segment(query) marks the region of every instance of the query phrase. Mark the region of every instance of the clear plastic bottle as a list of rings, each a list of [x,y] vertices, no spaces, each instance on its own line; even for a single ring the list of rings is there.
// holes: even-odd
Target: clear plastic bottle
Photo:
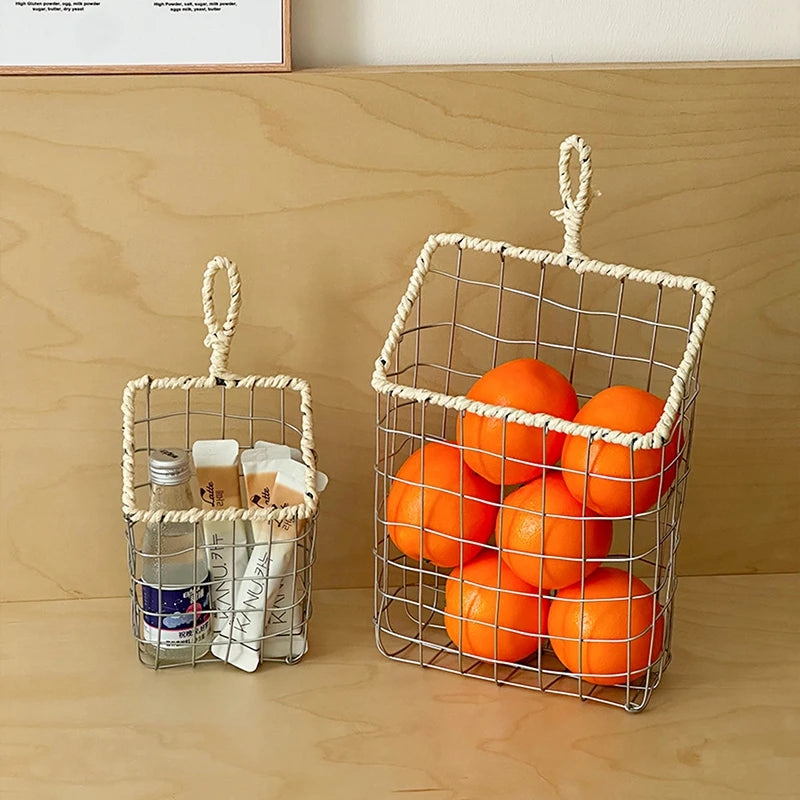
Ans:
[[[205,550],[197,547],[197,532],[194,523],[170,522],[156,522],[147,525],[143,543],[142,596],[144,611],[139,657],[148,665],[191,664],[209,651],[211,633],[209,606],[209,572]],[[152,450],[148,459],[151,488],[150,510],[185,510],[194,506],[190,485],[191,469],[188,452],[181,449]]]

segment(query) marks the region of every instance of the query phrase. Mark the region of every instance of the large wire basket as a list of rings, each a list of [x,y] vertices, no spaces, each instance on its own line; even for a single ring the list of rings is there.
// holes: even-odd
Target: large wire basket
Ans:
[[[155,647],[155,659],[142,657],[151,639],[144,638],[145,610],[143,599],[145,561],[155,556],[142,550],[146,526],[180,522],[194,525],[194,547],[206,549],[208,563],[212,565],[211,550],[201,531],[204,522],[244,520],[247,527],[256,520],[268,525],[270,549],[276,527],[291,521],[297,533],[293,555],[284,574],[260,578],[265,592],[267,580],[281,579],[281,610],[265,614],[263,626],[247,639],[248,645],[259,652],[261,661],[298,662],[308,648],[307,626],[311,613],[311,573],[314,560],[318,507],[317,472],[310,387],[305,380],[290,376],[237,375],[227,369],[231,341],[236,329],[241,301],[241,285],[237,264],[219,256],[206,265],[203,282],[203,305],[208,334],[204,342],[211,350],[209,376],[153,377],[146,375],[126,384],[123,396],[122,508],[125,521],[131,596],[131,626],[141,661],[155,668],[177,665],[161,657],[162,647]],[[181,446],[190,451],[193,442],[203,439],[237,439],[241,450],[253,447],[260,440],[292,446],[300,451],[304,468],[305,491],[302,503],[269,510],[259,508],[206,510],[198,506],[189,510],[151,511],[148,507],[149,494],[148,457],[152,449]],[[214,309],[214,283],[217,272],[226,272],[230,288],[230,304],[225,322],[220,325]],[[251,611],[234,603],[232,609],[210,609],[211,627],[222,628],[222,617],[233,627],[238,617]],[[205,646],[193,645],[191,657],[185,663],[220,663]],[[230,575],[234,597],[241,582],[254,576]],[[225,547],[250,549],[253,543],[243,541]],[[236,561],[230,551],[228,561]]]
[[[562,208],[552,213],[565,227],[563,251],[534,250],[458,234],[435,234],[425,242],[375,368],[371,383],[377,394],[375,512],[375,626],[377,647],[388,658],[493,682],[574,696],[636,711],[644,709],[670,661],[680,523],[689,468],[702,341],[713,305],[715,288],[702,280],[589,259],[581,250],[581,226],[591,199],[591,149],[579,136],[563,141],[558,165]],[[581,615],[592,607],[585,578],[554,596],[580,605],[581,627],[568,643],[580,654],[570,670],[554,654],[555,637],[542,634],[533,652],[522,660],[497,658],[499,636],[531,633],[500,621],[504,591],[498,591],[504,544],[500,535],[508,486],[492,502],[499,516],[496,531],[482,551],[497,563],[497,582],[488,586],[495,602],[493,657],[472,655],[447,633],[448,616],[460,632],[470,623],[463,605],[445,611],[449,569],[400,551],[391,538],[387,496],[399,482],[417,488],[422,498],[416,527],[421,555],[426,535],[459,541],[464,533],[464,466],[454,492],[460,503],[459,531],[452,535],[425,525],[424,499],[449,492],[427,482],[424,446],[438,442],[457,449],[462,457],[467,446],[457,443],[457,429],[468,413],[502,421],[503,463],[507,428],[514,423],[541,429],[542,442],[559,433],[617,444],[629,450],[631,465],[638,450],[670,452],[670,459],[662,458],[657,479],[665,491],[652,509],[612,516],[613,538],[609,555],[592,559],[586,553],[586,496],[579,516],[582,537],[579,560],[625,571],[626,583],[621,599],[627,634],[612,641],[626,651],[626,668],[602,683],[584,662],[593,638]],[[571,381],[581,404],[608,386],[624,384],[651,392],[665,401],[662,415],[651,430],[628,432],[577,423],[546,414],[483,403],[465,396],[476,379],[499,364],[522,356],[546,361]],[[461,544],[451,583],[462,598],[475,585],[463,576],[465,548]],[[645,601],[652,611],[646,631],[632,631],[633,606]],[[408,456],[422,448],[419,477],[394,477]],[[644,636],[648,656],[643,669],[633,668],[630,654]],[[554,473],[561,469],[534,452],[528,462]],[[570,161],[578,155],[579,190],[572,196]],[[538,603],[539,632],[546,615],[545,602]],[[588,458],[581,477],[594,477]],[[542,546],[537,555],[543,566],[549,557]],[[547,510],[542,497],[541,524],[547,524]],[[637,580],[643,580],[647,591],[633,591]]]

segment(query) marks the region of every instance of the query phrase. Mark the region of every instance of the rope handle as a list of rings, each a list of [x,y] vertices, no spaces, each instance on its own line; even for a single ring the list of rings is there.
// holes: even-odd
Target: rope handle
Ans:
[[[221,256],[216,256],[206,266],[203,279],[202,296],[204,319],[209,334],[204,339],[205,346],[211,349],[209,373],[211,377],[221,379],[233,378],[233,374],[227,369],[231,343],[237,325],[241,304],[241,285],[238,267],[235,262]],[[220,326],[214,306],[214,285],[217,272],[226,271],[229,283],[230,301],[225,322]]]
[[[565,229],[563,254],[582,258],[586,257],[581,250],[581,232],[584,215],[591,202],[591,180],[592,176],[591,147],[578,134],[567,137],[561,144],[558,167],[559,175],[559,186],[562,203],[562,208],[550,212],[553,217],[563,223]],[[573,153],[577,153],[579,161],[579,185],[577,194],[573,196],[569,168]]]

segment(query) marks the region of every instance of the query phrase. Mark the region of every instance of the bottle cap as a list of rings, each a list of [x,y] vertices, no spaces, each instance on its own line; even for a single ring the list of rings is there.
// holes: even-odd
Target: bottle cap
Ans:
[[[191,469],[188,451],[178,448],[166,448],[151,451],[149,457],[149,476],[152,483],[165,486],[182,484],[190,480],[191,474]]]

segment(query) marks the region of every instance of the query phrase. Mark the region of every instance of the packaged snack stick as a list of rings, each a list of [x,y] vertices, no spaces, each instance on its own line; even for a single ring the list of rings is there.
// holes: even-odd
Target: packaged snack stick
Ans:
[[[243,577],[248,556],[245,525],[242,520],[232,521],[204,521],[202,525],[204,538],[207,549],[211,583],[212,624],[214,633],[220,633],[228,625],[233,607],[238,580]],[[219,510],[227,508],[241,508],[238,471],[238,460],[239,446],[235,440],[200,440],[193,443],[192,454],[199,484],[202,507],[206,510]]]
[[[252,522],[254,545],[245,573],[236,593],[235,607],[229,631],[224,631],[212,644],[212,652],[218,657],[246,671],[254,671],[261,660],[266,615],[273,608],[283,583],[290,582],[295,586],[297,542],[302,533],[305,520],[289,519],[280,522],[256,520]],[[270,460],[262,449],[256,448],[241,455],[249,508],[271,509],[302,505],[304,495],[306,470],[303,465],[290,459]],[[327,478],[319,473],[316,490],[322,491],[327,483]],[[299,657],[306,648],[303,641],[301,653],[297,651],[296,643],[290,645],[290,656]],[[270,657],[275,657],[271,645],[267,651]],[[287,639],[293,640],[290,627]]]

